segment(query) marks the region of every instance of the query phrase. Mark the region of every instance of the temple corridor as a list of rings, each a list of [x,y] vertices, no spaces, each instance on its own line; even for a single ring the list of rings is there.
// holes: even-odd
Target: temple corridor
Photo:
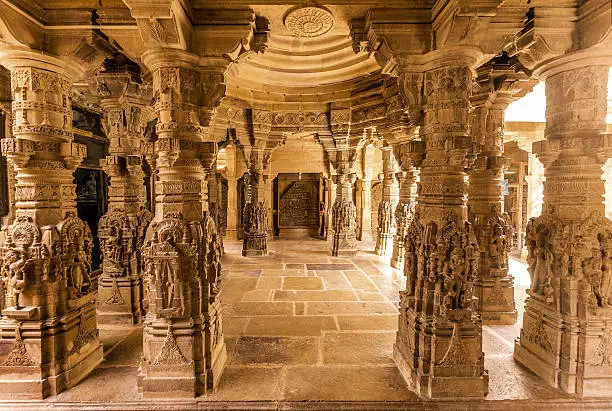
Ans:
[[[274,402],[281,401],[295,405],[294,401],[319,401],[320,408],[331,407],[329,401],[356,401],[364,408],[379,409],[383,401],[386,408],[416,406],[420,399],[406,386],[392,358],[397,329],[399,293],[405,286],[405,277],[373,252],[374,242],[360,242],[360,251],[354,258],[329,257],[327,242],[319,240],[282,240],[269,242],[269,256],[256,258],[241,256],[242,241],[226,241],[220,294],[224,315],[224,329],[229,361],[216,393],[193,400],[173,400],[155,399],[156,403],[178,406],[195,402],[244,401],[246,409],[274,407]],[[138,395],[137,373],[142,350],[142,328],[100,325],[100,338],[104,346],[105,361],[78,385],[56,396],[40,401],[20,401],[21,406],[37,409],[43,404],[65,406],[120,408],[128,403],[131,409],[151,403]],[[511,259],[510,272],[515,278],[516,307],[520,310],[517,325],[483,325],[483,349],[489,377],[489,393],[484,402],[472,402],[470,407],[504,406],[503,400],[551,401],[559,406],[573,407],[571,398],[544,384],[512,360],[513,341],[520,333],[525,296],[529,281],[526,265]],[[457,403],[439,401],[437,407],[455,408]]]

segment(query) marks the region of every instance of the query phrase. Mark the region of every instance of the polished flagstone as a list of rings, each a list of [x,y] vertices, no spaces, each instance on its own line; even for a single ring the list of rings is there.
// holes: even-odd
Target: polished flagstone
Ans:
[[[354,257],[330,257],[326,242],[315,240],[270,241],[268,257],[241,257],[241,242],[226,242],[221,290],[226,340],[229,360],[216,393],[193,400],[176,400],[159,402],[177,408],[218,406],[227,409],[234,406],[246,409],[274,407],[281,400],[290,409],[300,409],[300,401],[319,401],[306,408],[337,409],[341,406],[333,401],[344,401],[342,408],[389,409],[414,406],[429,408],[428,403],[420,401],[403,380],[392,359],[392,349],[397,327],[398,296],[404,282],[403,273],[390,267],[373,252],[373,243],[360,243],[363,249]],[[137,372],[142,350],[142,329],[138,327],[122,327],[103,325],[99,332],[104,345],[105,361],[87,378],[75,387],[40,402],[21,402],[20,409],[35,409],[43,405],[82,407],[111,406],[121,409],[137,408],[151,400],[141,400],[138,393]],[[487,400],[470,402],[469,409],[484,408],[512,409],[542,401],[542,408],[577,406],[569,396],[547,386],[512,360],[513,341],[520,332],[521,311],[518,324],[511,326],[483,326],[483,342],[490,382]],[[530,278],[523,264],[512,260],[510,270],[515,277],[517,306],[521,310]],[[437,402],[440,407],[457,408],[457,402]],[[522,400],[515,403],[507,400]]]

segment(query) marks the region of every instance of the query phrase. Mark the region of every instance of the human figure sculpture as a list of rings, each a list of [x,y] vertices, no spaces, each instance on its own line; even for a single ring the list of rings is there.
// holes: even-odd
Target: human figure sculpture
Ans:
[[[610,295],[612,291],[612,248],[608,246],[607,238],[603,246],[602,255],[602,271],[601,292],[600,290],[601,298],[601,305],[605,307],[610,307]]]
[[[450,261],[452,276],[452,293],[451,308],[455,309],[459,309],[463,308],[463,292],[467,275],[467,262],[463,254],[463,250],[456,246],[451,253],[451,257]]]
[[[15,308],[19,310],[24,307],[20,305],[20,296],[24,290],[26,285],[26,275],[25,271],[27,260],[27,251],[25,247],[19,251],[12,251],[16,256],[10,259],[10,261],[14,261],[9,265],[9,273],[10,279],[9,283],[13,293]]]
[[[504,228],[497,224],[493,227],[493,232],[491,240],[489,243],[489,257],[491,266],[495,268],[502,268],[506,266],[506,252],[508,241],[504,232]]]
[[[105,241],[104,257],[107,263],[111,265],[115,268],[120,268],[121,266],[122,243],[120,235],[115,226],[111,226],[109,230],[109,234]]]

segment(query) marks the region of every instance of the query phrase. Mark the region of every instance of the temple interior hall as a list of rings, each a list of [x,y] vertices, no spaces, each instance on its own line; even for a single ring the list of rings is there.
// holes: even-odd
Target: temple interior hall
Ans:
[[[326,1],[214,0],[0,0],[0,410],[188,410],[434,410],[612,409],[612,2],[608,0],[330,0]]]

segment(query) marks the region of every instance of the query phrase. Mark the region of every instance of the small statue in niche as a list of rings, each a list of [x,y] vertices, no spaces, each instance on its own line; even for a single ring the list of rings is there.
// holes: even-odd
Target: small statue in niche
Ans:
[[[552,254],[547,246],[546,237],[547,230],[538,230],[535,237],[534,244],[534,249],[532,257],[528,263],[533,269],[531,289],[533,293],[539,294],[543,294],[550,273],[552,261]]]
[[[450,264],[451,265],[452,279],[451,296],[452,294],[451,304],[450,308],[455,309],[462,309],[463,307],[464,290],[467,277],[467,262],[462,249],[459,247],[455,247],[451,253]]]
[[[12,250],[8,253],[13,253],[13,255],[6,258],[10,261],[9,268],[9,281],[10,289],[12,290],[15,307],[18,310],[25,307],[20,305],[20,298],[19,298],[26,286],[26,282],[27,278],[26,273],[26,269],[28,260],[27,256],[27,252],[25,248],[21,250]]]
[[[508,247],[508,240],[506,237],[504,230],[502,226],[498,224],[493,226],[493,231],[489,245],[489,256],[491,267],[496,268],[504,268],[506,265],[506,251]]]
[[[326,237],[327,233],[327,208],[325,202],[321,201],[319,203],[319,216],[320,220],[319,225],[319,236],[322,237]]]
[[[116,226],[111,226],[107,238],[105,239],[104,250],[103,256],[104,254],[105,263],[113,267],[111,268],[120,269],[121,267],[121,255],[123,250],[121,237],[118,231]]]
[[[610,295],[612,292],[612,244],[609,237],[603,234],[599,236],[601,247],[601,281],[598,294],[599,294],[598,299],[599,305],[603,307],[610,307]]]
[[[88,274],[91,269],[87,251],[88,246],[86,241],[80,230],[75,230],[74,242],[69,245],[69,251],[66,255],[74,256],[72,262],[68,268],[72,286],[78,295],[85,293],[90,284]]]

